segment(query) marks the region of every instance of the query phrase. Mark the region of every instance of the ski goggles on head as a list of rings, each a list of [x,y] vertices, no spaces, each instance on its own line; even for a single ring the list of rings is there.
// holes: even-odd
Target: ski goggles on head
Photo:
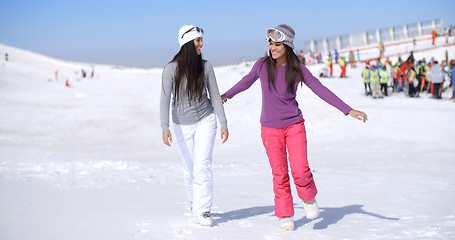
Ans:
[[[285,41],[290,42],[292,42],[292,39],[291,39],[284,34],[284,33],[279,30],[274,28],[270,28],[269,30],[268,28],[266,40],[268,41],[281,42]]]
[[[204,33],[202,28],[197,27],[193,27],[191,28],[182,34],[181,38],[183,38],[185,34],[186,34],[194,30],[198,32]]]

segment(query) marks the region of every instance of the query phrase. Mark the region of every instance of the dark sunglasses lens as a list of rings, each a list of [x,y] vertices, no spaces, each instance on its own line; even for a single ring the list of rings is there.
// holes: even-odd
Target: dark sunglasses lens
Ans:
[[[197,33],[198,32],[204,33],[202,28],[196,27],[192,27],[192,28],[188,30],[184,33],[182,34],[181,38],[183,38],[185,34],[189,33],[190,32],[194,29],[196,29]]]

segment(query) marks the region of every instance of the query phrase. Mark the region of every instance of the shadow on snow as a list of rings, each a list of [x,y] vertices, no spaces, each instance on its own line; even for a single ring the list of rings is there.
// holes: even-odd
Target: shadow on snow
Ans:
[[[252,217],[266,214],[271,213],[273,214],[275,207],[273,206],[262,206],[258,207],[254,207],[242,209],[233,210],[228,212],[222,213],[212,213],[213,217],[215,217],[214,221],[214,225],[219,225],[219,224],[228,222],[236,220],[245,219]]]
[[[400,218],[392,218],[383,216],[379,214],[373,213],[362,209],[364,205],[351,205],[337,208],[320,208],[321,212],[319,217],[314,220],[321,220],[314,224],[314,229],[325,229],[332,225],[337,223],[347,215],[356,214],[369,215],[367,216],[375,217],[380,219],[397,221]],[[258,207],[254,207],[242,209],[233,210],[228,212],[222,213],[212,213],[214,217],[214,225],[218,225],[224,223],[236,220],[245,219],[252,217],[271,213],[273,214],[275,207],[273,206],[262,206]],[[301,227],[312,221],[304,217],[300,219],[295,221],[295,227],[297,228]]]
[[[396,221],[400,218],[391,218],[383,216],[379,214],[374,213],[363,210],[363,205],[351,205],[337,208],[320,208],[321,212],[320,211],[320,215],[317,219],[322,219],[322,220],[314,224],[314,229],[325,229],[329,226],[337,223],[347,215],[355,214],[359,214],[366,215],[386,220],[392,220]],[[307,223],[313,221],[304,217],[294,222],[296,228],[303,226]]]

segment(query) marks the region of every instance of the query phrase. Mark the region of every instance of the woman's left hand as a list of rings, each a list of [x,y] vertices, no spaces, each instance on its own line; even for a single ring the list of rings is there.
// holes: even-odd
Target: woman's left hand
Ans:
[[[222,143],[225,143],[227,141],[229,134],[228,130],[226,129],[222,129],[221,131],[221,135]]]
[[[352,109],[349,113],[350,116],[357,119],[362,121],[365,122],[368,120],[367,117],[367,116],[364,112]]]
[[[222,93],[221,97],[223,104],[227,102],[227,98],[224,93],[223,95]]]

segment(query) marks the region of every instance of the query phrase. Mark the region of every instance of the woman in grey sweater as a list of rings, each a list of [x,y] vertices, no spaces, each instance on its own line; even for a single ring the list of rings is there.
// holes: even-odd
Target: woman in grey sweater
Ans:
[[[217,128],[216,117],[218,117],[221,127],[221,137],[223,144],[228,138],[227,121],[225,115],[213,68],[209,62],[202,59],[201,50],[203,43],[203,29],[190,25],[185,25],[179,31],[178,40],[181,48],[170,63],[165,66],[162,77],[162,86],[160,102],[160,114],[163,143],[169,146],[172,141],[172,137],[169,127],[169,111],[172,97],[172,115],[173,129],[177,143],[183,162],[185,188],[190,202],[192,202],[192,210],[198,223],[205,226],[212,226],[212,217],[210,212],[212,203],[212,174],[211,170],[212,160],[212,154]]]

